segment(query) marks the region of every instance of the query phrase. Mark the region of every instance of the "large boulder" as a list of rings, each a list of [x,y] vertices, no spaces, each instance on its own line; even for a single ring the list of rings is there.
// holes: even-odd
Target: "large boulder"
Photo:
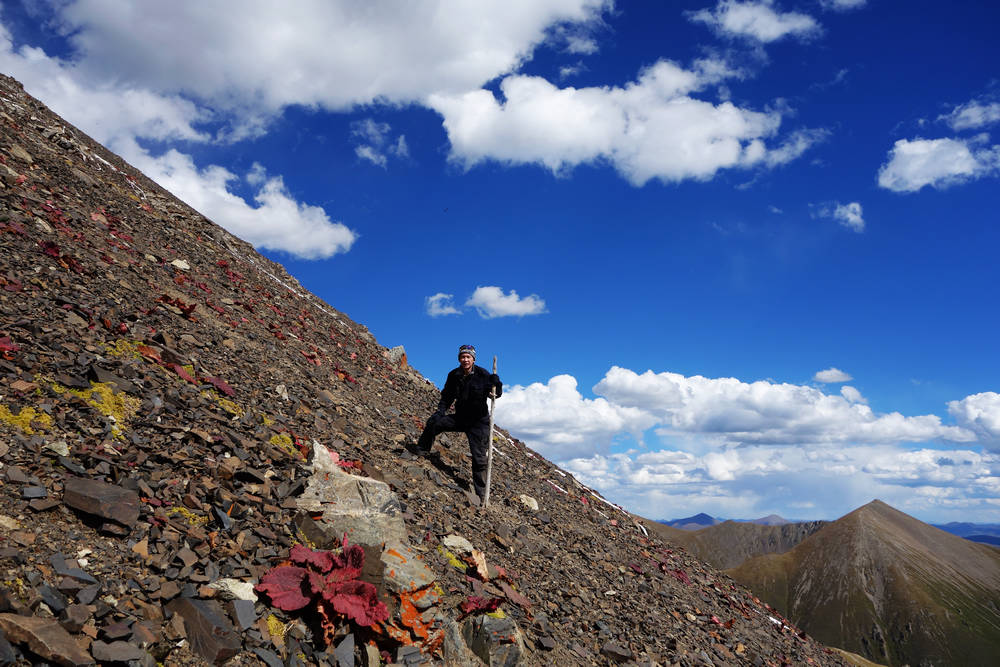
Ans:
[[[314,441],[311,474],[306,489],[297,502],[297,507],[311,518],[319,532],[304,527],[310,522],[300,515],[299,525],[317,546],[323,548],[338,545],[345,533],[352,544],[381,546],[388,542],[401,543],[407,540],[400,502],[387,483],[370,478],[352,475],[343,471],[338,464],[338,458],[322,445]]]

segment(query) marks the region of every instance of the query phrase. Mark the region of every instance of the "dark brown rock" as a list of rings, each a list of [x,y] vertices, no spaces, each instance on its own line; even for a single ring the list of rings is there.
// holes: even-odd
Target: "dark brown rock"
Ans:
[[[44,659],[66,667],[75,667],[94,664],[93,658],[82,650],[69,633],[56,620],[33,617],[28,617],[5,613],[0,615],[0,627],[9,642],[26,645],[29,650]]]
[[[139,497],[135,492],[102,482],[78,477],[71,477],[66,480],[63,498],[64,504],[86,513],[130,527],[134,526],[139,516]]]
[[[168,604],[167,610],[183,618],[186,635],[194,652],[213,664],[218,664],[230,658],[239,652],[241,643],[232,626],[219,604],[212,600],[202,600],[187,598],[179,598]]]

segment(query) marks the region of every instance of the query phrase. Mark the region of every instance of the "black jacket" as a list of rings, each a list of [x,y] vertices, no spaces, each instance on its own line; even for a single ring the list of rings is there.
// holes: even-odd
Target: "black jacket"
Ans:
[[[453,369],[448,375],[441,396],[436,414],[443,416],[451,404],[455,401],[456,419],[461,423],[471,423],[477,421],[489,415],[489,409],[487,403],[492,385],[490,373],[484,368],[474,365],[470,373],[466,376],[460,367]],[[502,396],[502,384],[497,377],[495,384],[497,397]]]

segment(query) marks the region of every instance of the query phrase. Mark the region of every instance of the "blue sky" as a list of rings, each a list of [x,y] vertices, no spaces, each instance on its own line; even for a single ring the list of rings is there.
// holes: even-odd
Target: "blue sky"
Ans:
[[[0,3],[0,66],[37,97],[216,222],[284,264],[307,288],[370,329],[384,346],[404,345],[413,366],[440,384],[462,343],[476,344],[482,366],[496,353],[508,392],[497,404],[498,422],[616,502],[654,519],[704,512],[723,517],[835,518],[876,497],[926,521],[998,521],[1000,500],[1000,356],[997,352],[1000,145],[999,8],[987,3],[853,0],[615,3],[599,0],[352,2],[305,0],[282,7],[268,1],[135,3],[118,0]]]

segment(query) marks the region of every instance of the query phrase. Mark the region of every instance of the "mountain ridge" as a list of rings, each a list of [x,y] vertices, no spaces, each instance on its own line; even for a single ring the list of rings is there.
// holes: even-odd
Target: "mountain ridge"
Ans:
[[[750,587],[818,639],[886,664],[946,664],[987,665],[1000,649],[1000,551],[954,536],[906,515],[877,499],[825,526],[785,554],[756,557],[726,572]]]

